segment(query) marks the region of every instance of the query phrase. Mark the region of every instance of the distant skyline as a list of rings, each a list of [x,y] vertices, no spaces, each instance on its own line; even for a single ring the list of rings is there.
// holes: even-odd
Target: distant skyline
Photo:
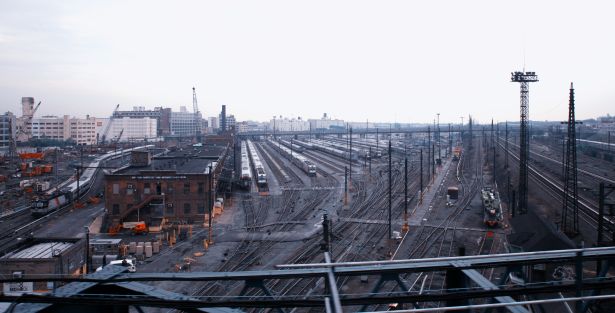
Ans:
[[[0,1],[0,111],[11,111],[19,115],[21,96],[31,96],[42,103],[37,116],[56,114],[108,117],[118,102],[122,111],[137,106],[185,107],[192,111],[192,86],[196,87],[199,107],[205,116],[217,116],[223,103],[238,120],[268,120],[275,116],[317,118],[323,114],[350,121],[431,123],[439,112],[441,123],[458,123],[470,114],[480,121],[517,121],[519,117],[519,85],[510,81],[510,72],[524,69],[537,72],[540,81],[530,85],[530,120],[563,120],[567,119],[568,87],[574,81],[577,119],[585,119],[615,113],[615,42],[613,38],[615,5],[610,1],[525,1],[505,2],[483,1],[185,1],[21,1]]]

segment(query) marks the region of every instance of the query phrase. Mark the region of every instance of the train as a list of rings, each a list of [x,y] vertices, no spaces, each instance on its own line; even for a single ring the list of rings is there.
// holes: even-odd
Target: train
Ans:
[[[287,158],[295,165],[305,172],[309,176],[316,176],[316,166],[311,162],[294,150],[292,151],[288,148],[280,144],[279,144],[272,140],[269,140],[269,142],[274,148],[276,150],[282,155]]]
[[[31,215],[35,217],[43,216],[59,209],[77,200],[88,192],[101,166],[104,162],[118,158],[124,154],[129,153],[134,150],[145,149],[151,149],[155,145],[146,145],[128,149],[111,152],[97,157],[82,170],[79,176],[79,180],[71,178],[61,183],[56,187],[49,190],[39,197],[34,199],[31,208]]]
[[[359,158],[364,159],[368,159],[370,158],[369,147],[368,149],[358,146],[353,142],[353,146],[352,149],[349,148],[346,141],[340,142],[336,140],[326,139],[328,140],[317,140],[317,143],[327,145],[340,150],[350,152],[348,151],[352,151],[353,156],[355,153]]]
[[[247,146],[246,141],[241,141],[241,161],[240,184],[241,188],[249,190],[251,185],[252,177],[250,169],[250,160],[248,156]]]
[[[257,153],[254,145],[251,140],[247,140],[247,146],[249,150],[249,154],[251,161],[252,166],[254,175],[256,178],[257,185],[262,188],[268,187],[267,176],[263,166]]]
[[[292,142],[292,148],[293,152],[297,152],[301,153],[305,151],[305,149],[294,142]],[[291,143],[287,141],[278,139],[280,140],[277,141],[282,145],[290,149],[291,149]]]
[[[312,141],[311,143],[296,140],[298,141],[292,141],[298,145],[310,150],[315,150],[323,152],[327,154],[339,157],[346,160],[350,158],[354,161],[358,161],[358,157],[356,153],[350,154],[349,152],[338,149],[338,148],[327,145],[319,141]]]
[[[493,189],[489,187],[486,187],[481,190],[481,197],[483,205],[483,221],[487,226],[492,227],[496,227],[502,219],[502,215],[501,204],[495,193]]]

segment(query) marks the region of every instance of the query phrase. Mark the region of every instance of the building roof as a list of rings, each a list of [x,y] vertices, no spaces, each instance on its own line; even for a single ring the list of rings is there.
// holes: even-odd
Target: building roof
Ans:
[[[32,258],[40,259],[51,258],[56,255],[60,254],[67,250],[74,245],[74,242],[53,241],[47,242],[36,243],[33,245],[27,246],[0,257],[0,259],[34,259]]]
[[[168,171],[169,174],[203,174],[208,172],[208,166],[215,161],[224,153],[226,146],[220,145],[205,145],[201,147],[191,147],[167,152],[153,157],[149,166],[132,167],[132,166],[124,168],[113,173],[112,175],[134,175],[141,174],[145,175],[152,172],[159,172]]]
[[[530,210],[527,214],[516,216],[510,220],[515,232],[507,236],[510,244],[521,248],[525,251],[541,251],[567,249],[575,248],[575,244],[562,233],[558,231],[555,225],[544,217]]]

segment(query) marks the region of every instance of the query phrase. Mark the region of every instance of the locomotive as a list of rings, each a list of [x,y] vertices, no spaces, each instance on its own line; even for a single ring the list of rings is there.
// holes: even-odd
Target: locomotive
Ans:
[[[500,201],[496,196],[496,195],[492,187],[486,187],[481,190],[481,195],[483,207],[483,220],[485,224],[490,227],[496,227],[502,219],[502,213]]]

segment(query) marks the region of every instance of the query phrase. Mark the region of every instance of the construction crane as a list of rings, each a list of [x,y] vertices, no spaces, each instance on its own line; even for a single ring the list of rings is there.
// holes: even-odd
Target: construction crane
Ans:
[[[117,137],[117,139],[116,137],[113,141],[114,143],[118,143],[122,137],[124,130],[124,128],[122,128],[120,132]]]
[[[31,123],[31,119],[32,121],[34,115],[37,111],[40,106],[41,102],[40,100],[39,103],[33,108],[32,113],[33,114],[29,115],[23,116],[23,120],[19,123],[16,131],[16,135],[17,141],[22,142],[28,141],[31,137],[31,129],[32,131]]]
[[[102,133],[100,144],[105,144],[107,135],[109,131],[111,125],[113,121],[115,114],[118,110],[120,105],[118,103],[111,115]]]
[[[198,138],[200,137],[200,129],[201,131],[200,123],[199,112],[195,87],[193,86],[193,102],[194,122],[194,127],[195,137]]]

